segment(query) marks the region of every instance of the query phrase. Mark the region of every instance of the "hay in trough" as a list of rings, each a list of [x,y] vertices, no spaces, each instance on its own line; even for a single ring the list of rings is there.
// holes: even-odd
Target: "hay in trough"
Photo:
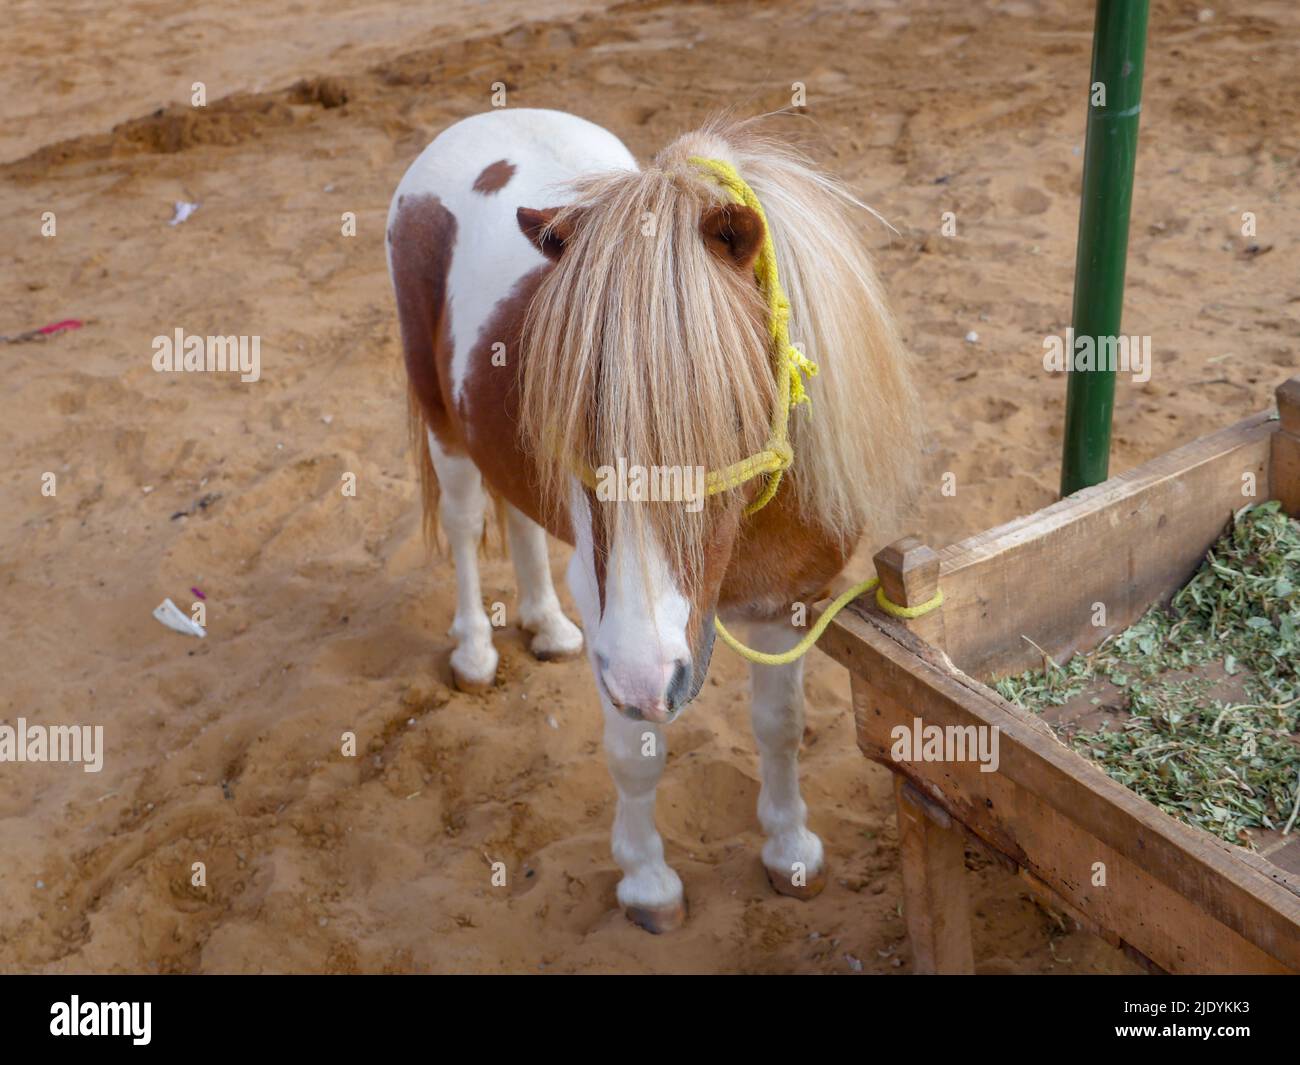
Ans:
[[[1044,668],[1003,679],[995,687],[1007,699],[1043,716],[1062,739],[1121,783],[1171,815],[1234,843],[1256,849],[1263,835],[1300,831],[1300,528],[1275,501],[1241,510],[1192,579],[1166,607],[1153,608],[1131,627],[1060,666],[1044,655]]]

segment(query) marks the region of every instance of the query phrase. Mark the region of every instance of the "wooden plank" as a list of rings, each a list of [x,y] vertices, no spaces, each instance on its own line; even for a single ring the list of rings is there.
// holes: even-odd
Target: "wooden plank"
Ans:
[[[970,974],[974,972],[968,888],[965,861],[965,834],[946,812],[921,795],[900,774],[895,776],[895,793],[903,882],[903,909],[913,956],[913,971],[919,974]]]
[[[927,798],[1048,885],[1073,906],[1166,970],[1177,972],[1251,972],[1300,971],[1300,880],[1275,867],[1242,861],[1227,845],[1164,814],[1062,745],[1044,724],[954,668],[950,661],[879,611],[856,604],[839,615],[822,639],[821,647],[853,673],[860,746],[869,755],[908,777]],[[984,772],[972,761],[896,762],[891,756],[894,726],[911,726],[915,718],[944,727],[997,726],[998,764],[996,772]],[[1105,884],[1094,884],[1098,871],[1097,862]]]
[[[1022,868],[1018,870],[1020,880],[1046,906],[1062,910],[1078,927],[1103,940],[1124,953],[1129,959],[1152,975],[1165,975],[1169,972],[1111,930],[1100,927],[1087,915],[1076,909],[1057,892],[1026,869]]]
[[[1288,513],[1300,519],[1300,375],[1284,383],[1276,391],[1280,422],[1279,431],[1273,438],[1272,465],[1273,495],[1280,500]]]
[[[1293,435],[1300,435],[1300,374],[1282,383],[1275,391],[1275,395],[1281,428]]]
[[[1262,413],[1029,515],[939,551],[946,651],[961,670],[983,679],[1015,673],[1042,663],[1039,653],[1022,637],[1028,637],[1059,660],[1099,644],[1106,636],[1130,626],[1152,605],[1167,600],[1190,577],[1235,511],[1253,500],[1243,492],[1247,475],[1253,475],[1257,503],[1271,498],[1270,449],[1280,424]]]

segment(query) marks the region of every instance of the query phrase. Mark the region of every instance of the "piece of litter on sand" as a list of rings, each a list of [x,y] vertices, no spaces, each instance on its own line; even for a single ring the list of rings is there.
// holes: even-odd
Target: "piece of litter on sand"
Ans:
[[[55,322],[39,328],[36,332],[43,336],[53,335],[62,332],[76,330],[82,328],[84,323],[80,320],[74,319],[67,319]]]
[[[176,512],[171,515],[171,520],[175,520],[189,516],[197,511],[205,510],[213,503],[221,498],[221,493],[208,493],[196,501],[187,508]]]
[[[193,594],[197,596],[201,600],[206,600],[206,596],[197,586],[192,586],[190,590]]]
[[[177,201],[174,205],[174,217],[167,223],[173,227],[184,222],[201,206],[197,203],[192,203],[181,201]]]
[[[10,335],[0,335],[0,342],[12,343],[39,340],[64,332],[82,328],[84,324],[81,320],[73,319],[67,319],[52,323],[41,327]]]
[[[971,331],[966,334],[965,339],[967,343],[977,343],[979,339],[979,335],[976,331]]]
[[[203,639],[206,635],[204,628],[193,621],[178,608],[170,598],[166,598],[153,612],[153,616],[167,627],[182,634],[193,635]]]

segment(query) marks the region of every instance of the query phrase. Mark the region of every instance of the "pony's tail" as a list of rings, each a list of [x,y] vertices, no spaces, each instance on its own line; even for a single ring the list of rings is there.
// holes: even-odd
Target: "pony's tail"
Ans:
[[[419,402],[413,390],[408,388],[408,421],[410,441],[418,472],[421,492],[422,514],[421,525],[424,543],[427,550],[436,550],[440,555],[445,553],[445,544],[440,536],[439,507],[441,495],[440,486],[430,453],[428,439],[428,428]]]
[[[441,533],[439,514],[441,490],[430,452],[428,436],[429,430],[421,405],[413,390],[408,387],[408,424],[411,444],[420,481],[422,513],[421,528],[426,549],[445,557],[447,545]],[[483,487],[491,501],[495,519],[497,549],[501,557],[508,557],[509,553],[506,519],[506,502],[484,478]],[[489,523],[485,521],[480,547],[486,554]]]

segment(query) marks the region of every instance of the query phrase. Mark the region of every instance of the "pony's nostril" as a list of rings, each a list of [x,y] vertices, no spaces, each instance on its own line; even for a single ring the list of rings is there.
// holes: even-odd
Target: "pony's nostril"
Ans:
[[[670,711],[676,711],[689,700],[690,696],[691,673],[689,661],[685,659],[678,659],[666,693],[666,704]]]

